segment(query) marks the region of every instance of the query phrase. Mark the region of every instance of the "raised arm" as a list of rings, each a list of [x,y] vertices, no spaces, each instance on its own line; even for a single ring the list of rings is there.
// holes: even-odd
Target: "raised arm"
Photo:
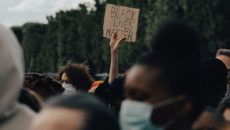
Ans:
[[[123,37],[119,39],[117,39],[117,34],[118,33],[114,32],[110,42],[110,46],[111,58],[110,69],[109,73],[109,77],[108,81],[110,85],[114,79],[117,78],[118,78],[119,71],[118,58],[118,49],[121,42],[122,41],[126,38]]]

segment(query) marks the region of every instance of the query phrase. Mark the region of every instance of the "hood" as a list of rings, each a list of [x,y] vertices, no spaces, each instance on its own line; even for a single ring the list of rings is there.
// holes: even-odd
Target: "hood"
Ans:
[[[1,25],[0,26],[0,118],[7,116],[15,109],[18,96],[19,90],[22,84],[24,75],[23,71],[24,73],[22,50],[13,33],[8,29]]]

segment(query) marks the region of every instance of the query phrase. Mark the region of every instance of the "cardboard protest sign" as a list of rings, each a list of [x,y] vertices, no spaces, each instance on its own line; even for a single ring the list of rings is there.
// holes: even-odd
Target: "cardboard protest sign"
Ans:
[[[112,4],[107,4],[106,7],[105,15],[104,19],[103,34],[104,37],[111,38],[113,33],[113,32],[117,32],[117,37],[118,39],[124,36],[126,39],[126,41],[133,42],[137,41],[136,40],[137,31],[138,25],[139,14],[140,10],[138,9],[121,6],[117,6]]]

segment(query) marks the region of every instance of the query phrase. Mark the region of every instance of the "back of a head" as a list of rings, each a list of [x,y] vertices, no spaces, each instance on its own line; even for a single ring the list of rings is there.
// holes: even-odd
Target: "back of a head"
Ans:
[[[183,60],[183,62],[197,62],[198,59],[199,61],[200,51],[199,53],[200,45],[199,46],[200,40],[199,36],[197,33],[194,28],[189,25],[183,21],[177,20],[170,20],[166,22],[165,22],[160,26],[156,35],[153,39],[152,46],[152,50],[153,52],[158,54],[162,57],[170,57],[177,58],[181,60]]]
[[[56,81],[49,77],[42,74],[32,73],[30,73],[25,75],[25,78],[23,87],[31,90],[35,92],[45,101],[50,98],[57,95],[62,94],[64,92],[64,88],[62,86],[60,82]]]
[[[19,93],[19,89],[23,81],[23,71],[24,73],[23,60],[22,51],[15,37],[11,31],[1,25],[0,26],[0,69],[1,67],[0,76],[0,84],[1,82],[0,89],[1,89],[0,94],[0,118],[4,117],[5,115],[4,114],[9,112],[13,110],[14,109],[13,104],[16,103],[18,94]]]
[[[206,90],[205,97],[206,95],[206,105],[214,107],[217,107],[218,103],[223,99],[225,95],[227,90],[227,75],[228,73],[226,68],[223,62],[215,58],[208,58],[201,62],[202,70],[202,74],[204,83]]]
[[[79,92],[76,95],[72,96],[64,96],[51,100],[48,106],[49,107],[58,107],[70,109],[75,110],[84,110],[87,116],[86,122],[84,126],[84,130],[119,130],[119,127],[118,122],[112,112],[101,102],[95,97],[94,96]]]
[[[195,29],[183,21],[176,20],[172,20],[164,23],[159,29],[156,35],[153,40],[152,45],[152,51],[161,58],[165,68],[165,72],[167,76],[171,93],[175,96],[180,95],[188,96],[192,100],[193,104],[193,108],[191,114],[191,120],[194,120],[202,111],[204,107],[203,105],[204,101],[203,100],[205,91],[202,85],[201,80],[201,72],[199,62],[200,64],[200,38],[198,34]]]

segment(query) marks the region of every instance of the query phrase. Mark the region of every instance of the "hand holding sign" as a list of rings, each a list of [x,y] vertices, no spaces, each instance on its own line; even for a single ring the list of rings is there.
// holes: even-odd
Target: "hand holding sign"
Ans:
[[[117,38],[119,39],[123,37],[125,37],[127,42],[128,41],[131,42],[135,42],[136,40],[137,29],[138,25],[139,13],[139,9],[130,8],[122,6],[118,6],[110,4],[107,4],[106,9],[104,21],[103,34],[104,38],[105,37],[111,38],[114,32],[116,32]]]
[[[114,32],[111,39],[110,44],[110,48],[112,53],[116,52],[115,53],[118,51],[119,46],[121,42],[122,41],[126,39],[127,38],[123,37],[119,39],[117,39],[117,34],[118,33]]]

